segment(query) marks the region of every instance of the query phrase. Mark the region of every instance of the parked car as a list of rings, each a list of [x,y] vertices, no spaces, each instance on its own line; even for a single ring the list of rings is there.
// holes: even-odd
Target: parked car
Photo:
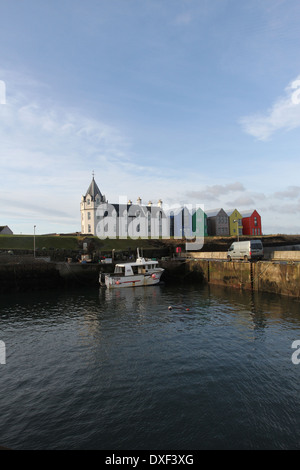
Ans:
[[[250,241],[235,242],[231,245],[227,253],[227,260],[230,261],[236,259],[242,259],[246,261],[254,259],[262,259],[264,255],[263,246],[261,240],[248,240]]]

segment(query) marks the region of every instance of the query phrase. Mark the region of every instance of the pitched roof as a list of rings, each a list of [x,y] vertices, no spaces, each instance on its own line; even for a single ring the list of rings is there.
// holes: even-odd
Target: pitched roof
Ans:
[[[252,210],[242,211],[241,214],[243,218],[251,217],[253,213],[256,210],[254,209]]]
[[[229,209],[224,211],[226,212],[228,216],[232,215],[234,211],[237,211],[241,216],[242,214],[238,209],[234,208],[235,209]]]
[[[2,233],[2,231],[6,230],[6,232],[10,234],[10,233],[13,234],[13,233],[10,228],[6,225],[4,226],[0,226],[0,233]]]
[[[92,180],[86,193],[85,197],[87,197],[89,194],[92,198],[93,201],[97,195],[99,195],[102,201],[103,199],[103,197],[96,182],[95,183],[94,175],[92,179]]]
[[[221,208],[217,208],[219,209],[207,210],[205,212],[208,218],[209,217],[214,217],[218,215],[220,211],[224,210]]]

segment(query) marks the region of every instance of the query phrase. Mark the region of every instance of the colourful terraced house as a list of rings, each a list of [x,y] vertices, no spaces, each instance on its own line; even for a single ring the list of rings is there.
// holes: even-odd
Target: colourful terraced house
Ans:
[[[196,208],[198,209],[193,213],[192,218],[192,229],[193,233],[197,233],[197,235],[206,237],[207,235],[208,237],[207,226],[207,216],[205,212],[200,208]],[[198,224],[198,229],[197,226],[197,222]]]
[[[232,209],[234,210],[228,210],[226,211],[228,215],[229,219],[229,232],[231,236],[238,236],[243,235],[243,227],[242,218],[243,218],[241,214],[237,209]]]
[[[242,214],[243,234],[245,235],[258,236],[262,235],[262,232],[261,217],[257,211],[256,210],[252,210],[252,211],[243,212]]]
[[[207,221],[208,235],[211,236],[228,236],[229,234],[229,219],[227,213],[221,208],[218,209],[205,211],[205,212],[207,216]]]

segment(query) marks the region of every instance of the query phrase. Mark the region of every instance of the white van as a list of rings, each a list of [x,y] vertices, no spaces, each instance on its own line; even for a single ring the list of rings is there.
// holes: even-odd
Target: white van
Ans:
[[[231,245],[228,251],[227,256],[227,260],[230,261],[236,259],[243,259],[246,261],[253,259],[262,259],[264,254],[263,250],[263,246],[261,240],[248,240],[250,241],[235,242]]]

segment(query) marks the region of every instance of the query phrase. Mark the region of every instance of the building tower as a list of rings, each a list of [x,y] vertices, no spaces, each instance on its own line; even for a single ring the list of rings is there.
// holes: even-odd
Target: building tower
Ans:
[[[84,234],[96,235],[96,230],[97,222],[96,211],[100,203],[106,202],[106,199],[104,195],[102,195],[95,181],[93,172],[92,180],[85,195],[81,199],[80,209],[81,211],[81,233]]]

